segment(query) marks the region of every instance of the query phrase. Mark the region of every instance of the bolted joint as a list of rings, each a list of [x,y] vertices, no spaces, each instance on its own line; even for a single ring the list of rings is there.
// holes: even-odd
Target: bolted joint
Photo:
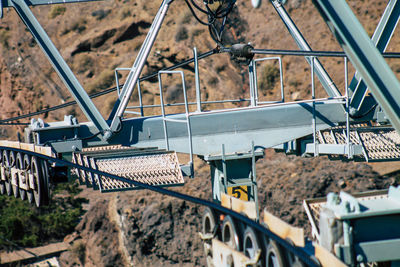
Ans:
[[[104,141],[108,141],[112,136],[112,131],[110,130],[105,130],[103,133],[103,139]]]

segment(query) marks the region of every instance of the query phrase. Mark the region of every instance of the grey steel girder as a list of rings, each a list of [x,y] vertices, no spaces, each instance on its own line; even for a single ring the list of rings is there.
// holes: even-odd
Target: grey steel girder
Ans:
[[[335,35],[345,52],[348,56],[353,65],[360,74],[377,101],[382,108],[397,131],[400,132],[400,83],[378,50],[375,46],[350,8],[344,0],[313,0],[314,3],[324,18],[331,30]]]
[[[388,4],[376,29],[372,38],[372,41],[380,52],[384,52],[386,49],[397,25],[400,17],[400,1],[395,0],[391,0]],[[367,103],[363,102],[367,92],[367,87],[363,81],[358,73],[356,72],[349,86],[349,90],[352,94],[350,105],[350,114],[355,115],[363,108],[361,107]],[[369,102],[368,105],[370,106],[374,105],[374,102]]]
[[[193,153],[199,155],[220,155],[221,147],[225,143],[226,154],[247,151],[254,140],[255,148],[267,148],[312,134],[313,130],[312,123],[313,114],[312,103],[302,103],[291,103],[216,111],[198,113],[190,117],[193,146]],[[122,121],[122,129],[109,140],[105,141],[95,137],[91,139],[83,140],[83,147],[90,146],[113,144],[119,144],[138,147],[154,147],[165,148],[165,143],[162,116],[126,119]],[[342,111],[343,101],[330,100],[326,101],[316,101],[316,129],[320,130],[332,127],[338,123],[347,121],[345,115]],[[187,126],[183,123],[167,123],[170,149],[178,152],[189,153]],[[73,150],[72,146],[80,146],[75,142],[67,142],[61,141],[58,145],[55,140],[63,140],[66,130],[57,132],[50,126],[34,131],[39,135],[38,139],[40,144],[50,141],[54,147],[63,147],[63,151]],[[96,131],[90,121],[79,125],[78,136],[82,137],[92,135]],[[167,115],[168,119],[186,119],[186,114]],[[71,131],[71,136],[66,138],[74,138]]]
[[[24,23],[31,32],[33,36],[45,54],[55,70],[66,86],[88,119],[91,120],[97,129],[97,132],[101,132],[107,134],[110,128],[100,113],[67,64],[42,27],[33,14],[28,5],[29,1],[19,0],[12,0],[12,5]]]

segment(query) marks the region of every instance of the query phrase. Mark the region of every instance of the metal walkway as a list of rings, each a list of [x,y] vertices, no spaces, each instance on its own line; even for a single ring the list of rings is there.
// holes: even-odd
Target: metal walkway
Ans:
[[[120,146],[105,146],[105,147],[86,149],[81,152],[73,153],[73,162],[83,166],[114,174],[123,177],[136,181],[155,186],[169,186],[184,185],[184,180],[180,165],[176,153],[172,151],[159,150],[155,148],[140,149]],[[100,189],[101,192],[107,192],[133,189],[136,188],[132,185],[121,181],[115,180],[89,172],[75,170],[75,174],[79,177],[80,182],[94,189]]]
[[[362,155],[355,155],[355,159],[360,160],[364,160],[368,162],[400,160],[400,136],[392,127],[374,127],[356,126],[350,128],[349,136],[351,145],[361,146],[362,151]],[[328,130],[320,131],[318,133],[318,140],[320,144],[335,145],[333,144],[345,145],[347,142],[347,137],[346,128],[344,127],[335,127]]]

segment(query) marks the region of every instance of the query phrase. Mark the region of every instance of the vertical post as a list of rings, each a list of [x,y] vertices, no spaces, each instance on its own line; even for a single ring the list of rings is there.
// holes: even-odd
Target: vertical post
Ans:
[[[281,88],[281,102],[285,102],[284,92],[283,77],[283,70],[282,61],[281,57],[278,57],[280,70],[280,74]]]
[[[249,82],[250,100],[250,104],[251,106],[255,106],[256,105],[255,100],[255,95],[256,87],[255,66],[256,62],[253,60],[252,60],[249,65]]]
[[[315,57],[311,57],[311,81],[312,91],[312,95],[313,103],[312,101],[313,109],[313,116],[312,123],[313,133],[314,151],[314,157],[318,156],[317,147],[316,130],[317,132],[316,125],[316,115],[315,90],[314,71],[314,61]]]
[[[259,211],[258,194],[258,189],[256,175],[256,163],[255,154],[254,141],[252,141],[252,179],[254,199],[255,205],[256,207],[257,221],[259,221]]]
[[[346,142],[347,148],[347,153],[348,159],[351,159],[352,157],[352,153],[350,153],[350,128],[349,109],[349,95],[348,76],[348,61],[347,57],[344,57],[345,77],[345,90],[346,110],[346,138],[347,144]]]
[[[224,192],[227,193],[227,187],[228,189],[227,180],[228,182],[227,175],[226,163],[225,150],[225,146],[226,145],[222,144],[222,163],[224,179]]]
[[[138,80],[137,85],[138,90],[138,94],[140,109],[140,113],[143,118],[144,115],[144,110],[142,100],[141,88],[140,84],[140,80]]]
[[[197,112],[201,112],[201,100],[200,83],[198,65],[198,58],[197,49],[195,46],[193,50],[194,54],[195,72],[195,80],[196,92],[196,96]]]
[[[258,104],[259,99],[258,88],[257,68],[257,60],[253,60],[255,59],[252,60],[254,64],[253,65],[253,94],[255,99],[254,100],[254,105],[257,106]]]
[[[190,159],[191,177],[192,179],[194,174],[193,163],[193,151],[192,136],[190,118],[189,113],[189,109],[187,97],[185,82],[184,75],[183,71],[180,71],[180,72],[182,79],[183,92],[184,96],[185,112],[187,125],[188,137],[189,147]]]
[[[162,110],[163,126],[164,130],[165,142],[166,150],[169,150],[169,144],[168,137],[167,126],[166,122],[165,113],[163,97],[162,87],[161,72],[159,72],[158,75],[159,82],[160,100],[161,112]]]

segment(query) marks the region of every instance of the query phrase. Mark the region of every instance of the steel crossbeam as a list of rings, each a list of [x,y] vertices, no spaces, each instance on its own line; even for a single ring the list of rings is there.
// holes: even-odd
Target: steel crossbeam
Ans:
[[[190,114],[191,127],[193,142],[193,154],[202,155],[213,155],[221,153],[221,144],[226,144],[227,154],[244,151],[248,151],[249,145],[253,140],[256,147],[271,147],[314,133],[311,124],[313,113],[313,104],[304,100],[303,102],[283,103],[271,104],[262,106],[221,110]],[[140,147],[154,147],[165,148],[165,138],[163,130],[163,116],[158,116],[123,119],[123,128],[108,142],[95,137],[83,141],[83,147],[118,144]],[[316,100],[316,129],[320,130],[332,127],[346,120],[343,110],[343,101],[335,100]],[[187,126],[183,123],[175,123],[170,125],[168,130],[169,142],[169,149],[184,153],[189,153]],[[51,142],[55,150],[63,145],[56,146],[54,130],[50,127],[41,128],[38,132],[40,143]],[[96,131],[92,123],[88,122],[80,124],[77,130],[79,136],[88,136]],[[186,114],[172,114],[165,117],[182,120],[186,119]],[[72,146],[65,142],[65,149]]]

